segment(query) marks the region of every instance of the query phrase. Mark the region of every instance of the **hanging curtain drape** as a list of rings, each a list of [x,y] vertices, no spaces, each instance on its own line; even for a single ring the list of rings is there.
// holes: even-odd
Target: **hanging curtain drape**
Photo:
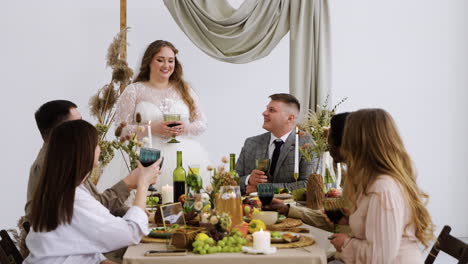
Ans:
[[[330,93],[329,82],[329,31],[328,10],[326,0],[246,0],[238,9],[234,9],[226,0],[164,0],[166,6],[179,26],[197,47],[210,56],[219,60],[232,63],[247,63],[267,56],[289,30],[290,32],[290,93],[294,95],[300,100],[302,109],[313,109]]]

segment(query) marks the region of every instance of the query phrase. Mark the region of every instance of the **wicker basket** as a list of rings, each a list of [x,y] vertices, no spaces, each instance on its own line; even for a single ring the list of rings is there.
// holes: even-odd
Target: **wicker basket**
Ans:
[[[176,230],[173,234],[171,240],[170,245],[173,246],[178,249],[187,249],[191,250],[192,248],[192,244],[195,240],[196,235],[201,232],[205,230],[204,228],[192,227],[189,229],[184,228]]]
[[[323,208],[323,200],[325,195],[323,189],[323,179],[321,175],[319,174],[312,174],[308,177],[307,186],[307,195],[306,206],[314,210],[319,210]]]
[[[339,197],[335,198],[325,198],[325,200],[323,202],[323,206],[325,210],[338,210],[346,207],[346,203],[344,199],[345,198]]]

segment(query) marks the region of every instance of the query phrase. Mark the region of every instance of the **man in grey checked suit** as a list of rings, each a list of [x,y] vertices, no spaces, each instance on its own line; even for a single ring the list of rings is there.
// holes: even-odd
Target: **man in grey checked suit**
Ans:
[[[299,178],[297,184],[294,179],[294,160],[295,138],[295,127],[300,110],[300,105],[297,99],[293,96],[289,94],[274,94],[270,96],[271,100],[263,114],[264,119],[263,128],[270,132],[253,137],[247,138],[242,149],[236,165],[236,170],[240,178],[241,191],[243,194],[257,191],[257,184],[266,182],[273,183],[275,188],[287,188],[291,190],[306,187],[307,178],[311,173],[313,164],[303,159],[301,154],[299,154]],[[262,171],[256,169],[255,159],[270,159],[270,172],[266,174]],[[303,137],[299,139],[299,146],[311,141],[309,137]]]

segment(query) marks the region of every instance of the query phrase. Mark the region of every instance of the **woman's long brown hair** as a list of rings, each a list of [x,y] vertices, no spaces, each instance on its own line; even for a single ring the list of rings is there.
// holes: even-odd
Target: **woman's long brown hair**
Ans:
[[[95,151],[98,141],[98,134],[94,126],[83,120],[76,120],[72,121],[67,121],[57,126],[51,133],[40,178],[39,183],[33,197],[31,216],[31,225],[36,232],[46,232],[55,230],[61,224],[66,224],[71,222],[72,218],[76,187],[80,185],[93,168]]]
[[[139,72],[137,76],[134,80],[134,82],[144,82],[149,81],[150,77],[150,65],[155,55],[164,47],[168,47],[174,52],[175,56],[175,63],[174,71],[170,77],[169,82],[173,84],[187,106],[188,106],[190,114],[190,122],[196,119],[195,103],[190,93],[188,85],[183,78],[183,71],[182,66],[176,55],[177,55],[178,51],[173,44],[167,41],[162,40],[158,40],[151,43],[146,50],[143,56]]]
[[[348,167],[348,172],[344,187],[344,194],[351,203],[353,211],[355,209],[359,195],[371,195],[369,189],[375,181],[379,175],[388,175],[397,181],[402,187],[405,197],[408,202],[411,209],[411,220],[406,227],[413,223],[415,227],[415,236],[424,246],[428,247],[430,242],[433,238],[434,227],[429,213],[426,208],[426,202],[429,196],[419,188],[416,182],[416,177],[411,160],[405,148],[396,126],[391,116],[385,111],[381,109],[364,109],[352,113],[347,116],[343,140],[342,148]]]

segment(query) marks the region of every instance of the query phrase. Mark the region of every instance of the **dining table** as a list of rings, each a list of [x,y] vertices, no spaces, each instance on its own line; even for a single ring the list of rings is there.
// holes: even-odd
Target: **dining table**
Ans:
[[[141,243],[133,246],[129,246],[123,257],[123,264],[145,264],[154,263],[177,264],[190,264],[194,263],[213,264],[237,264],[244,263],[267,264],[285,264],[289,263],[302,264],[327,264],[327,257],[333,254],[335,250],[328,240],[328,238],[332,233],[305,224],[301,227],[309,229],[309,233],[302,233],[299,235],[309,236],[315,240],[314,244],[310,246],[296,248],[278,249],[274,254],[258,254],[236,253],[220,253],[200,255],[189,252],[185,255],[177,256],[145,256],[145,252],[152,250],[166,250],[166,243]]]

